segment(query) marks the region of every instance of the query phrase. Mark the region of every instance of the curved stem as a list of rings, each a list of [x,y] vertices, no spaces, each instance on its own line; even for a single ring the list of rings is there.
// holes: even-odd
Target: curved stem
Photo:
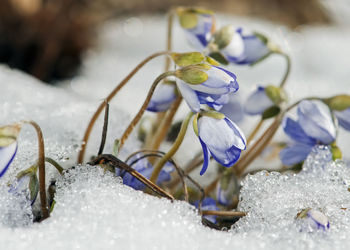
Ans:
[[[261,127],[264,122],[264,121],[265,120],[261,119],[254,129],[249,136],[247,140],[247,143],[245,144],[249,145],[252,140],[258,132],[259,131]]]
[[[64,169],[61,165],[51,158],[47,157],[45,157],[45,161],[49,163],[55,167],[56,169],[60,174],[61,176],[63,173]]]
[[[276,52],[276,54],[282,55],[286,60],[287,65],[286,66],[286,70],[284,75],[280,83],[279,87],[282,88],[283,88],[287,80],[287,79],[289,76],[291,68],[291,61],[290,56],[282,52]]]
[[[176,153],[182,142],[186,133],[188,125],[191,119],[194,114],[193,112],[190,112],[184,120],[181,127],[180,131],[171,149],[159,160],[155,166],[150,179],[153,183],[156,183],[156,181],[161,170],[165,163]]]
[[[92,117],[85,131],[85,133],[82,141],[83,141],[81,148],[79,152],[77,163],[80,164],[83,162],[84,157],[87,143],[93,127],[97,119],[102,111],[106,105],[106,103],[110,102],[111,100],[125,85],[144,65],[153,59],[159,56],[168,54],[170,52],[166,51],[162,51],[164,52],[158,52],[153,54],[146,58],[135,67],[112,91],[105,99],[105,101],[99,105],[99,106]]]
[[[109,104],[106,100],[105,102],[106,102],[104,119],[104,123],[102,131],[100,147],[98,153],[98,155],[101,155],[103,151],[105,144],[107,133],[108,126],[109,114]]]
[[[164,117],[154,135],[153,144],[152,142],[151,149],[154,150],[158,150],[162,141],[163,141],[170,127],[174,117],[182,101],[182,97],[180,96],[179,95],[170,108],[167,112],[165,117]]]
[[[49,211],[47,205],[46,191],[45,176],[45,154],[44,141],[42,131],[40,127],[36,122],[30,120],[28,121],[21,121],[24,123],[32,125],[36,131],[38,140],[38,159],[39,179],[40,199],[41,203],[42,219],[43,220],[49,217]]]
[[[134,128],[141,118],[147,107],[150,101],[156,87],[159,83],[160,81],[169,76],[173,76],[175,72],[171,71],[170,71],[163,73],[156,78],[152,85],[144,102],[142,106],[134,118],[124,132],[119,142],[119,152],[126,140]]]
[[[176,10],[172,9],[169,12],[168,16],[167,31],[167,40],[166,49],[167,51],[171,51],[172,47],[172,32],[173,22],[175,11]],[[165,71],[168,71],[170,67],[171,60],[169,56],[166,57],[165,67]]]

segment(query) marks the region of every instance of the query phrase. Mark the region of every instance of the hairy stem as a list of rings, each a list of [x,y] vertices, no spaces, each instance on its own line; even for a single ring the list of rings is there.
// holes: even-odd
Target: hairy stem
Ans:
[[[282,52],[278,52],[280,53],[276,53],[283,56],[286,60],[286,62],[287,64],[285,73],[280,83],[279,87],[282,88],[283,88],[289,76],[291,68],[291,61],[290,56]]]
[[[176,153],[182,142],[186,133],[188,125],[191,119],[194,114],[193,112],[190,112],[184,120],[181,127],[180,131],[171,149],[159,160],[155,166],[151,176],[150,180],[155,183],[162,168],[167,161]]]
[[[170,71],[163,73],[156,78],[153,83],[144,102],[142,106],[134,118],[124,132],[120,140],[119,145],[119,150],[121,149],[129,135],[130,135],[133,129],[139,121],[144,113],[147,107],[156,88],[160,81],[169,76],[173,76],[175,72],[171,71]]]
[[[85,133],[82,141],[83,141],[81,148],[79,152],[77,163],[80,164],[83,162],[87,144],[93,127],[100,114],[106,105],[106,103],[109,103],[113,98],[126,84],[144,65],[153,59],[159,56],[164,55],[166,55],[170,52],[166,51],[162,51],[164,52],[158,52],[153,54],[146,58],[135,67],[112,91],[105,99],[105,102],[101,103],[95,112],[90,121],[85,131]]]
[[[40,199],[41,203],[42,219],[43,220],[49,217],[49,211],[47,205],[46,191],[45,174],[45,154],[44,141],[42,131],[40,127],[36,122],[30,120],[28,121],[23,121],[23,123],[29,124],[33,126],[36,131],[38,140],[38,159],[39,179]]]

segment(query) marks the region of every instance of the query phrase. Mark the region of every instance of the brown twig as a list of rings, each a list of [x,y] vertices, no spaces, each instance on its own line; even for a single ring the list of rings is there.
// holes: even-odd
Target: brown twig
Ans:
[[[109,114],[109,103],[106,101],[105,101],[106,103],[104,119],[104,123],[102,133],[100,147],[98,153],[98,155],[101,155],[103,151],[105,145],[107,133],[108,126]]]
[[[247,215],[247,213],[246,212],[236,211],[225,211],[207,210],[202,210],[201,213],[202,216],[209,215],[213,215],[223,217],[243,217]]]

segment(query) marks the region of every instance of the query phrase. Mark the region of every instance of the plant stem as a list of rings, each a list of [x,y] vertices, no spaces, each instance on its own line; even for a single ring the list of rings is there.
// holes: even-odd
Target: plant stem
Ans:
[[[193,112],[190,112],[184,120],[181,127],[180,131],[171,149],[159,160],[155,166],[150,179],[153,183],[156,183],[159,174],[162,168],[167,161],[176,153],[182,142],[186,133],[188,125],[191,119],[194,114]]]
[[[206,215],[214,215],[224,217],[242,217],[246,216],[247,213],[246,212],[234,211],[225,211],[207,210],[202,210],[201,213],[201,215],[205,216]]]
[[[153,54],[146,58],[135,67],[113,90],[105,99],[105,102],[101,103],[95,112],[90,121],[85,131],[85,133],[82,141],[83,141],[81,148],[79,152],[77,163],[80,164],[83,162],[84,157],[87,143],[91,133],[93,127],[100,114],[104,108],[106,104],[107,103],[111,101],[112,99],[125,85],[144,65],[153,59],[159,56],[164,55],[166,55],[170,52],[166,51],[162,51],[164,52],[158,52]]]
[[[263,121],[265,120],[261,119],[254,129],[249,136],[247,140],[247,143],[245,144],[249,145],[252,140],[260,129],[262,125],[265,122]]]
[[[166,113],[165,117],[162,120],[159,126],[154,135],[153,144],[151,145],[151,149],[154,150],[158,150],[162,141],[164,140],[171,125],[174,117],[182,101],[182,97],[178,96],[177,98]]]
[[[107,133],[108,126],[109,114],[109,104],[106,100],[105,102],[106,102],[104,119],[104,123],[102,133],[100,147],[98,153],[98,155],[100,155],[104,152],[103,151],[105,144]]]
[[[45,156],[45,161],[49,163],[55,167],[58,172],[62,175],[64,170],[64,168],[54,160],[52,158],[46,157]]]
[[[291,61],[290,56],[282,52],[277,52],[275,53],[281,55],[286,59],[287,67],[286,65],[286,70],[284,76],[281,81],[279,87],[282,88],[283,88],[287,80],[287,79],[289,76],[291,68]]]
[[[168,14],[167,31],[167,40],[166,49],[167,51],[171,51],[172,49],[172,32],[173,22],[175,10],[173,9],[171,9]],[[168,71],[170,67],[171,60],[169,56],[167,57],[166,58],[165,67],[165,71]]]
[[[42,131],[40,127],[36,122],[29,120],[27,121],[21,121],[24,123],[32,125],[36,131],[38,140],[38,159],[39,179],[40,199],[41,202],[42,220],[44,220],[49,217],[49,211],[47,205],[46,191],[45,176],[45,154],[44,141]]]
[[[163,73],[156,78],[153,83],[143,104],[138,112],[134,118],[124,132],[120,140],[119,148],[119,152],[120,150],[124,144],[126,140],[131,133],[133,129],[139,121],[140,120],[148,105],[150,101],[155,89],[159,83],[160,81],[169,76],[172,76],[176,73],[173,71],[169,71],[164,73]]]

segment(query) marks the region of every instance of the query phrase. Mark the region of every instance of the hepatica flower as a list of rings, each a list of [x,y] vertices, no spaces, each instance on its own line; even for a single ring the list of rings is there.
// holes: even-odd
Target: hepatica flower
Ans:
[[[201,207],[201,210],[213,210],[217,211],[219,210],[216,204],[216,202],[213,198],[207,197],[203,200]],[[218,216],[212,215],[204,215],[206,216],[202,216],[211,222],[214,223],[216,223],[216,217]],[[195,204],[195,205],[197,209],[199,205],[199,201],[196,201]]]
[[[181,94],[193,112],[200,112],[200,104],[205,104],[219,111],[223,105],[228,102],[229,98],[228,94],[237,91],[239,87],[238,83],[237,83],[235,74],[220,67],[207,64],[203,64],[190,68],[186,67],[177,71],[177,86]],[[201,75],[198,78],[197,75]]]
[[[215,30],[215,19],[212,12],[208,10],[188,8],[178,8],[177,11],[181,27],[185,30],[187,38],[194,47],[199,50],[203,50],[207,45],[211,38],[212,34]]]
[[[267,96],[265,89],[266,88],[262,86],[258,86],[256,90],[249,96],[245,103],[244,110],[247,114],[252,115],[256,115],[261,114],[268,108],[274,105],[274,104],[271,99]]]
[[[232,166],[239,158],[242,150],[246,150],[246,140],[242,132],[237,125],[230,120],[222,114],[217,112],[213,115],[217,117],[203,116],[197,119],[198,115],[194,120],[194,129],[196,134],[197,134],[203,150],[204,158],[204,162],[200,174],[203,175],[208,167],[210,156],[211,155],[217,162],[226,167]]]
[[[350,131],[350,108],[348,108],[342,111],[334,111],[334,113],[336,117],[338,120],[340,126],[349,131]]]
[[[280,157],[283,163],[288,166],[291,166],[300,162],[304,161],[310,152],[313,146],[317,144],[328,145],[335,141],[336,137],[336,129],[332,119],[331,113],[327,105],[320,101],[313,101],[303,100],[298,106],[297,112],[298,116],[298,120],[296,121],[288,117],[284,119],[282,126],[285,132],[294,142],[285,148],[280,153]]]
[[[317,210],[309,208],[305,209],[297,215],[297,218],[300,219],[305,219],[307,222],[309,228],[308,229],[312,231],[315,230],[321,230],[325,231],[329,229],[330,228],[330,224],[328,219],[326,215],[325,215],[321,212]]]
[[[12,125],[11,125],[0,127],[0,178],[4,175],[15,156],[17,151],[17,137],[20,131],[20,125],[16,124]]]
[[[31,204],[32,205],[33,205],[37,197],[39,190],[39,182],[35,172],[29,172],[21,176],[18,176],[14,184],[11,185],[10,188],[9,192],[14,194],[15,195],[24,195]]]
[[[167,83],[163,83],[158,87],[157,87],[153,95],[147,108],[148,111],[157,112],[162,112],[168,110],[176,98],[175,87],[176,89],[175,84]]]
[[[139,159],[144,155],[140,153],[141,154],[136,154],[135,156],[130,158],[126,163],[133,166],[134,169],[145,177],[149,179],[150,178],[154,168],[153,167],[151,163],[145,158]],[[119,171],[115,174],[123,176],[123,183],[135,189],[136,190],[141,190],[145,189],[146,186],[141,182],[139,180],[132,176],[128,173],[120,173]],[[174,169],[173,165],[169,162],[168,161],[162,169],[158,177],[157,184],[158,185],[162,184],[162,183],[170,180],[171,178],[170,173],[174,171]]]

